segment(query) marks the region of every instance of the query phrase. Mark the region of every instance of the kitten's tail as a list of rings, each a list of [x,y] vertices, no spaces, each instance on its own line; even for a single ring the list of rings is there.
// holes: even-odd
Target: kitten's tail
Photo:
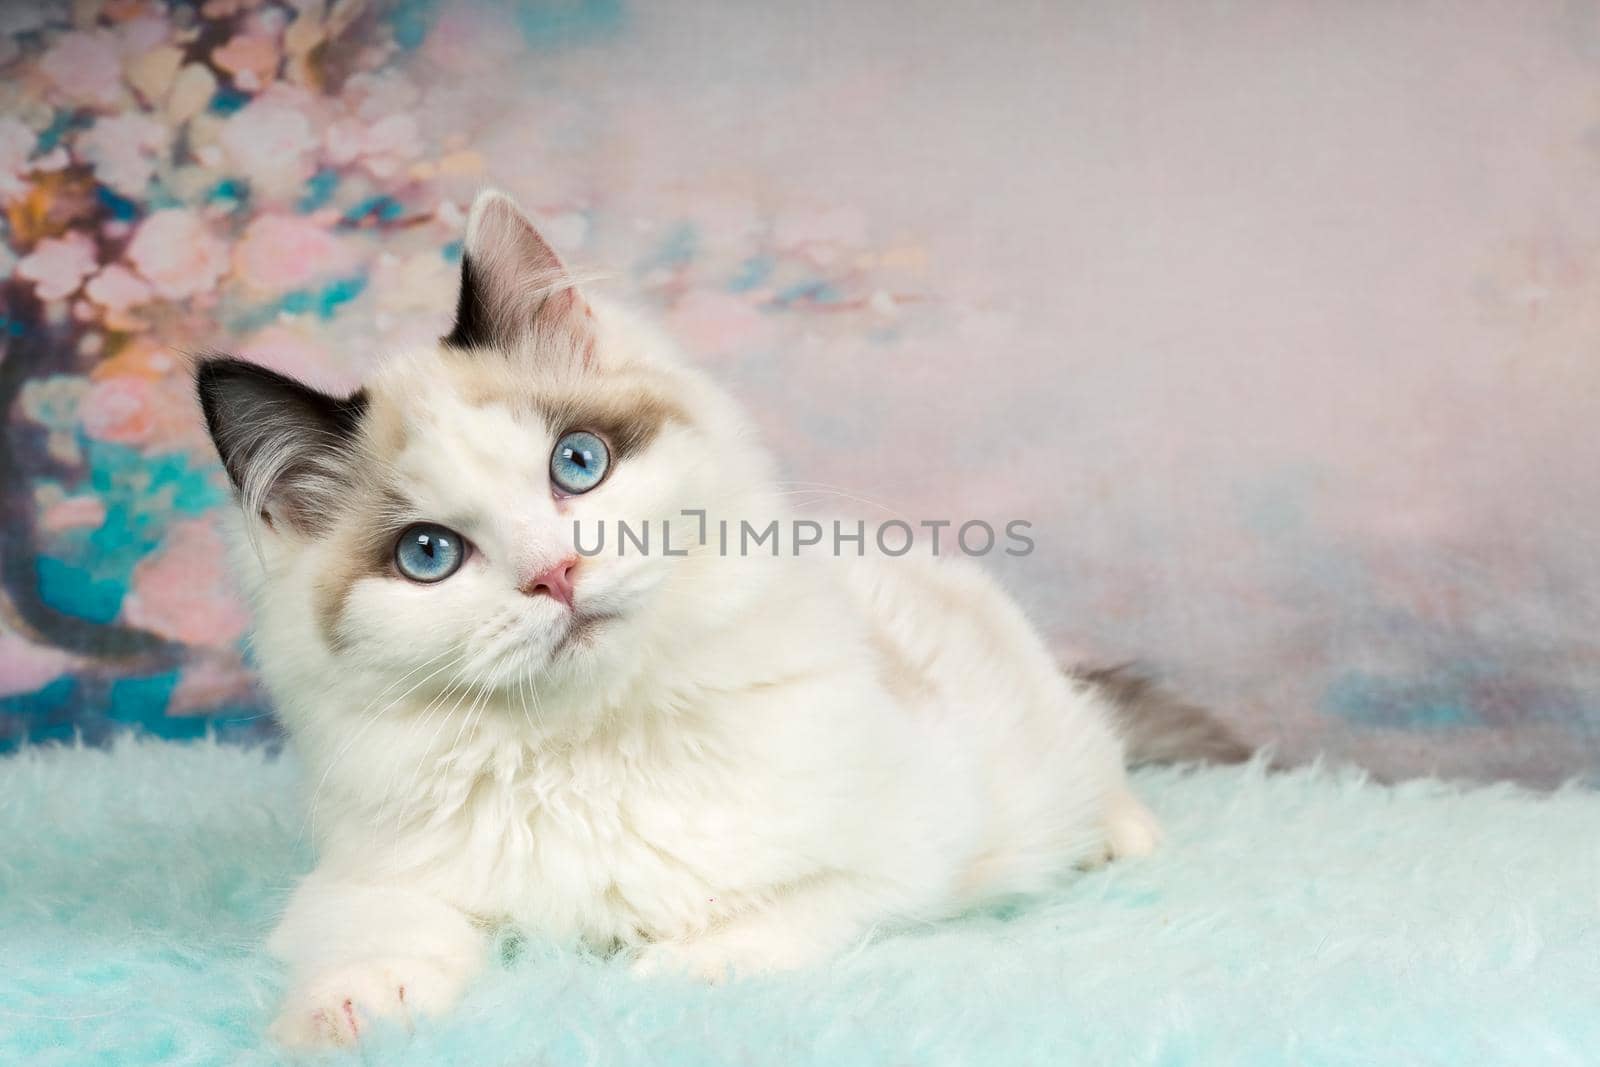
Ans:
[[[1193,762],[1223,764],[1244,762],[1253,756],[1253,749],[1210,710],[1186,701],[1125,665],[1103,668],[1070,668],[1068,674],[1091,687],[1114,706],[1130,766]]]

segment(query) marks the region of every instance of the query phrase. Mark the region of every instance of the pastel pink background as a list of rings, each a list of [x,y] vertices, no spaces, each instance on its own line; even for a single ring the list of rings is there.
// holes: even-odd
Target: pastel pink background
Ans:
[[[1053,5],[804,3],[785,5],[388,5],[369,33],[390,43],[356,87],[308,89],[259,41],[230,45],[229,63],[261,67],[247,107],[222,123],[188,165],[250,182],[249,204],[222,214],[180,194],[97,284],[139,297],[130,313],[98,299],[96,316],[145,315],[152,344],[225,344],[327,386],[352,383],[387,350],[440,333],[448,318],[461,207],[488,182],[517,194],[576,265],[612,272],[604,287],[650,305],[757,411],[791,478],[867,502],[866,515],[1033,521],[1038,552],[994,565],[1065,651],[1108,660],[1138,659],[1295,757],[1323,750],[1392,773],[1511,775],[1546,782],[1595,771],[1600,750],[1600,360],[1600,11],[1586,3],[1135,2]],[[63,429],[205,457],[171,374],[110,387],[102,374]],[[152,548],[117,616],[184,644],[236,624],[232,600],[170,590],[182,576]],[[139,139],[173,153],[170,114],[153,130],[125,129],[73,151],[144,192]],[[301,207],[307,181],[324,170],[345,176],[327,214],[377,194],[391,196],[407,224],[348,226]],[[64,236],[36,285],[75,288],[99,261]],[[95,496],[66,488],[34,526],[95,522]],[[353,275],[367,284],[326,315],[284,298]],[[61,671],[111,669],[24,633],[0,634]],[[192,695],[234,671],[207,652],[179,672]],[[189,559],[213,558],[207,535],[183,518],[164,536]],[[87,86],[102,112],[136,111],[114,86]]]

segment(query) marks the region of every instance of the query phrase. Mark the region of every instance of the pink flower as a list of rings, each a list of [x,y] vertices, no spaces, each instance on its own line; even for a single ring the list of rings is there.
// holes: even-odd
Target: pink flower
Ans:
[[[252,675],[237,654],[211,653],[195,659],[185,665],[168,705],[167,714],[176,716],[206,713],[226,705],[242,703],[249,699],[252,689]]]
[[[31,253],[18,261],[16,271],[18,276],[34,282],[39,299],[47,301],[63,299],[76,291],[84,278],[98,265],[95,243],[88,235],[78,232],[71,232],[62,237],[42,239]]]
[[[417,121],[410,115],[400,114],[386,117],[366,127],[357,119],[343,119],[330,126],[325,136],[325,149],[331,163],[344,165],[358,160],[375,177],[384,178],[395,176],[411,161],[421,155],[423,147]]]
[[[0,697],[36,691],[60,676],[73,666],[74,661],[71,655],[58,649],[34,644],[15,634],[0,628]]]
[[[276,93],[268,91],[228,119],[221,131],[219,142],[235,171],[248,175],[254,188],[276,196],[289,195],[296,191],[314,170],[313,153],[317,145],[316,131],[304,110],[310,103],[289,92]]]
[[[172,451],[198,446],[204,434],[193,414],[192,388],[184,377],[150,378],[126,374],[115,374],[93,379],[79,406],[83,432],[91,438],[157,451]]]
[[[359,72],[348,79],[341,94],[342,101],[356,116],[365,121],[372,122],[387,116],[414,112],[422,96],[415,85],[398,72],[391,69],[378,72]]]
[[[239,34],[212,52],[212,60],[217,67],[234,75],[234,81],[242,89],[254,92],[272,81],[281,60],[281,53],[275,40],[265,35]]]
[[[98,528],[104,521],[106,513],[105,506],[101,498],[91,495],[64,498],[46,508],[40,515],[39,528],[46,532],[57,532],[78,528]]]
[[[229,265],[226,245],[211,233],[198,215],[188,209],[168,209],[151,214],[138,227],[128,247],[127,257],[160,296],[171,299],[180,299],[212,290]]]
[[[362,154],[370,171],[379,176],[398,172],[402,164],[421,155],[423,149],[419,126],[413,115],[397,114],[380,119],[366,130]]]
[[[116,375],[91,382],[89,389],[80,405],[80,413],[85,433],[93,439],[137,445],[147,438],[156,417],[152,394],[152,383],[147,379],[125,375]]]
[[[117,103],[121,96],[121,63],[116,39],[109,31],[72,31],[62,36],[39,62],[39,70],[66,98],[76,103],[108,105]]]
[[[0,117],[0,198],[8,199],[18,195],[27,189],[27,183],[22,176],[28,170],[28,162],[36,142],[35,134],[29,127],[13,117]]]
[[[165,126],[143,114],[134,112],[101,119],[79,140],[77,147],[81,157],[94,165],[97,178],[112,189],[130,196],[142,195],[155,169],[157,151],[167,148],[169,135]]]
[[[157,13],[146,13],[121,22],[116,29],[117,46],[124,57],[132,58],[156,48],[166,42],[171,35],[171,28],[165,16]]]
[[[304,286],[317,278],[349,269],[352,257],[332,233],[304,216],[264,215],[252,221],[234,252],[233,261],[235,273],[250,286],[265,293],[281,293]]]
[[[89,282],[85,288],[86,295],[98,304],[114,312],[122,312],[149,301],[152,295],[150,287],[134,272],[118,263],[106,267]]]
[[[131,588],[123,603],[123,618],[131,624],[182,643],[229,648],[245,633],[249,617],[229,577],[223,540],[211,522],[203,519],[177,522],[169,530],[159,550],[136,565]]]
[[[361,153],[364,130],[359,121],[351,118],[342,118],[330,125],[324,135],[324,150],[330,163],[339,166],[347,165],[357,159]]]
[[[44,154],[32,160],[29,165],[32,172],[45,173],[59,171],[68,167],[71,162],[71,157],[65,147],[59,145]]]

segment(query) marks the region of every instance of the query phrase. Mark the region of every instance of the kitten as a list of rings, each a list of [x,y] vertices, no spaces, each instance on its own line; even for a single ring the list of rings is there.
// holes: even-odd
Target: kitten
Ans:
[[[1147,704],[1141,735],[1160,756],[1238,758],[1244,750],[1196,708],[1161,703],[1123,674],[1064,674],[1016,606],[970,563],[927,555],[887,558],[717,550],[713,537],[687,550],[578,555],[573,528],[670,523],[679,547],[697,524],[683,509],[758,529],[788,515],[771,466],[739,408],[646,324],[583,293],[509,198],[485,192],[469,213],[455,329],[439,345],[389,359],[359,393],[335,399],[245,362],[215,357],[199,364],[196,382],[208,426],[241,504],[238,562],[256,607],[255,647],[263,676],[313,785],[308,816],[321,859],[293,895],[268,947],[286,964],[290,986],[273,1034],[287,1044],[351,1043],[370,1020],[446,1011],[486,959],[488,928],[500,923],[633,954],[637,971],[720,976],[810,965],[879,929],[948,916],[988,898],[1044,889],[1074,867],[1151,851],[1160,832],[1126,781],[1117,705]]]

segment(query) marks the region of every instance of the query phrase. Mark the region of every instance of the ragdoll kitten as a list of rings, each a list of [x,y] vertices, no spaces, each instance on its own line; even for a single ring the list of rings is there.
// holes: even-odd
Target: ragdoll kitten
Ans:
[[[1196,709],[1145,700],[1146,716],[1124,714],[1147,695],[1123,676],[1064,674],[1018,608],[973,565],[941,557],[835,558],[831,551],[721,553],[713,536],[683,552],[699,525],[683,509],[759,530],[788,514],[769,459],[729,395],[680,360],[669,340],[623,311],[583,294],[509,198],[486,192],[469,213],[455,330],[437,345],[389,359],[355,395],[334,399],[243,361],[208,359],[196,371],[206,421],[242,504],[239,564],[256,607],[255,652],[281,718],[307,767],[318,864],[293,895],[268,947],[288,965],[289,988],[273,1033],[286,1043],[351,1042],[371,1019],[443,1012],[485,962],[489,929],[499,923],[633,953],[636,969],[718,976],[810,965],[879,929],[948,916],[987,898],[1043,889],[1074,867],[1150,851],[1157,823],[1127,787],[1125,736],[1134,756],[1237,758],[1238,744]],[[617,522],[672,526],[673,552],[576,554],[574,521],[586,541]]]

